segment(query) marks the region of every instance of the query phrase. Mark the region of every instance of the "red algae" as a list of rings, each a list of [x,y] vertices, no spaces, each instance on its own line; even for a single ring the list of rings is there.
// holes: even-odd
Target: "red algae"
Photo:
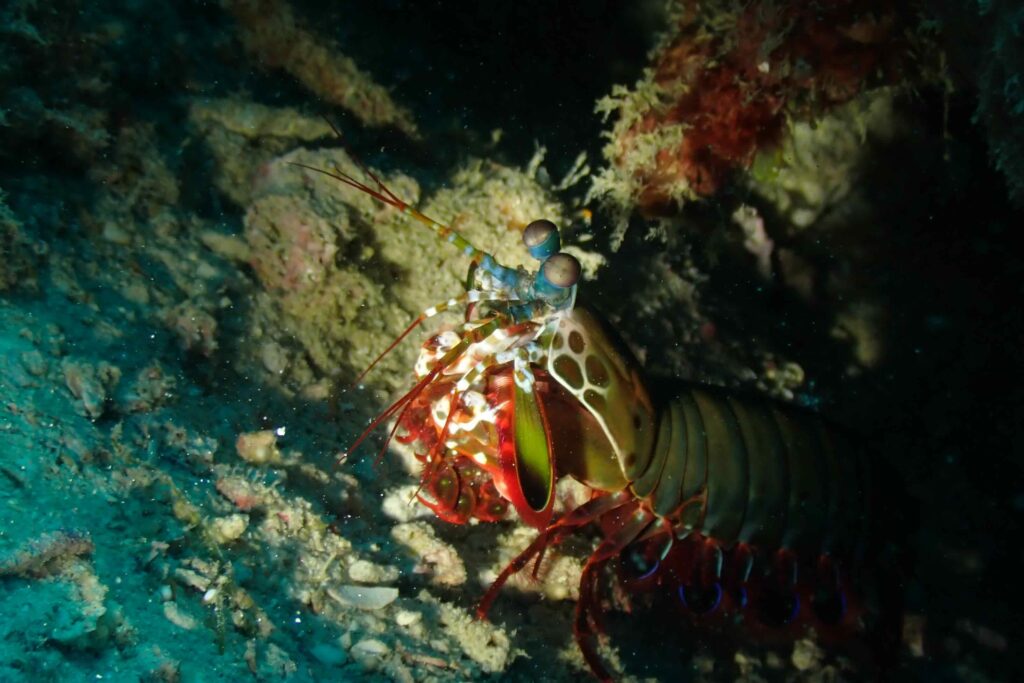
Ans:
[[[706,197],[721,189],[733,172],[750,166],[758,152],[781,142],[789,121],[812,119],[874,87],[902,82],[914,71],[912,43],[915,14],[875,0],[842,0],[821,4],[781,3],[765,0],[749,3],[681,3],[674,17],[672,30],[655,53],[652,66],[633,92],[599,105],[599,111],[618,109],[619,117],[605,154],[631,187],[629,194],[645,216],[674,214],[682,199]]]

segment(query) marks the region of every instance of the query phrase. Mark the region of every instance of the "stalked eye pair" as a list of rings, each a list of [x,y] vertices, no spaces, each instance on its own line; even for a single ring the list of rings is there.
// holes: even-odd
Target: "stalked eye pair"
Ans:
[[[560,289],[568,289],[578,282],[581,271],[581,265],[575,257],[567,253],[560,252],[560,236],[557,228],[551,220],[541,219],[532,222],[524,229],[522,239],[532,257],[542,261],[541,273],[548,284]]]

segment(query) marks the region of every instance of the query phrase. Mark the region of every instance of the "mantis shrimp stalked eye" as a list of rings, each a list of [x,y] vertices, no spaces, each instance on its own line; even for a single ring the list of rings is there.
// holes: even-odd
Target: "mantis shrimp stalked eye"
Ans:
[[[558,230],[554,223],[546,219],[541,219],[530,222],[523,230],[523,243],[534,258],[542,260],[558,252],[560,248],[560,238]]]

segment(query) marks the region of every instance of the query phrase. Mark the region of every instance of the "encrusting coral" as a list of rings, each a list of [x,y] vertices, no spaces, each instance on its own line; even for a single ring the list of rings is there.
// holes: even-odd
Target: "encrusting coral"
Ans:
[[[253,189],[258,176],[270,161],[293,148],[299,143],[311,142],[332,136],[332,130],[324,118],[308,116],[291,107],[271,107],[240,98],[201,98],[190,102],[189,119],[206,144],[214,160],[214,182],[218,190],[238,205],[245,207],[251,201]]]
[[[342,149],[315,151],[298,150],[266,165],[245,216],[244,248],[235,253],[253,269],[262,290],[255,300],[251,334],[243,341],[245,349],[268,374],[268,381],[308,395],[324,397],[325,383],[362,370],[423,310],[462,289],[468,264],[450,254],[448,246],[395,210],[328,177],[294,166],[297,162],[317,168],[338,168],[357,177],[362,173]],[[519,241],[519,231],[539,215],[563,222],[563,208],[529,173],[495,164],[471,162],[453,176],[451,189],[444,189],[420,204],[426,214],[450,225],[508,265],[522,265],[529,258]],[[374,386],[405,382],[417,350],[411,342],[390,355],[368,381]],[[383,179],[397,195],[416,205],[421,192],[412,177],[396,174]]]
[[[788,121],[811,120],[873,86],[900,81],[915,70],[913,45],[916,16],[909,8],[898,11],[888,4],[871,0],[844,0],[825,4],[721,0],[713,2],[674,2],[671,11],[671,29],[653,53],[652,65],[632,90],[619,86],[598,104],[598,112],[617,117],[604,153],[611,166],[597,179],[591,192],[622,212],[636,207],[647,216],[674,212],[682,201],[710,195],[723,186],[733,172],[749,167],[759,151],[778,144],[785,135]]]

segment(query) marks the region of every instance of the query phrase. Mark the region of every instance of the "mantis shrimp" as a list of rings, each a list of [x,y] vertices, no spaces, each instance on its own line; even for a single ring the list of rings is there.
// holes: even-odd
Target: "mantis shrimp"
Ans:
[[[570,536],[591,525],[600,529],[602,539],[583,566],[573,624],[574,638],[595,677],[607,681],[611,676],[596,647],[601,628],[600,579],[610,564],[627,592],[655,591],[672,597],[697,621],[743,621],[751,631],[772,631],[795,635],[812,626],[824,637],[840,637],[863,628],[864,601],[855,579],[877,554],[871,541],[875,495],[868,462],[841,433],[810,412],[762,398],[745,397],[697,384],[680,384],[673,395],[656,399],[648,388],[638,363],[598,315],[577,301],[581,270],[579,260],[562,250],[558,227],[543,217],[528,224],[522,234],[523,246],[538,263],[534,270],[507,267],[451,229],[402,201],[366,168],[372,186],[341,171],[302,166],[364,192],[419,222],[471,262],[467,292],[424,311],[377,360],[425,321],[445,310],[465,310],[461,327],[429,336],[415,366],[415,385],[377,417],[349,449],[350,453],[380,425],[393,420],[392,437],[415,446],[422,467],[419,499],[442,519],[457,524],[506,519],[511,506],[523,522],[540,530],[535,540],[508,564],[481,598],[476,614],[484,619],[508,579]],[[560,477],[572,477],[590,489],[589,500],[555,517],[555,486]],[[899,629],[898,618],[884,629]]]

